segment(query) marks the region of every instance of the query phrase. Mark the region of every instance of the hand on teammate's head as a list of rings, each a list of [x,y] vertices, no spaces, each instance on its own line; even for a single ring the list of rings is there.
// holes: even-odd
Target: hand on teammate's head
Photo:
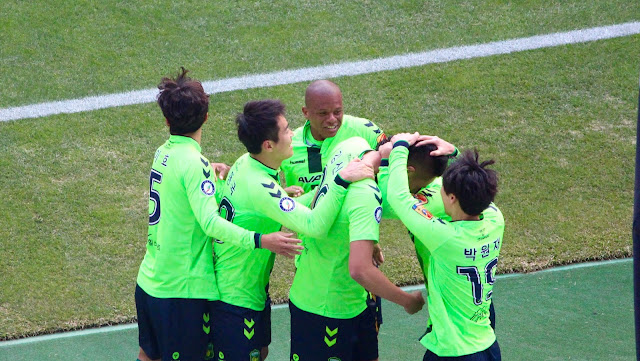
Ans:
[[[392,145],[393,144],[399,141],[403,141],[407,142],[410,146],[416,143],[421,135],[417,132],[413,133],[399,133],[393,136],[391,140]]]
[[[455,146],[448,142],[436,136],[420,135],[416,144],[418,146],[423,146],[429,144],[435,145],[438,148],[429,154],[434,157],[453,154],[455,151]]]

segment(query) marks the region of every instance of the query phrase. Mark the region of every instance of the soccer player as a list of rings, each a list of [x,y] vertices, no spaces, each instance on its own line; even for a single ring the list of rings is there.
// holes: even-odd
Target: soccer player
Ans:
[[[290,293],[291,331],[291,360],[339,360],[343,361],[358,360],[370,361],[378,359],[378,347],[376,317],[376,310],[368,304],[369,293],[365,289],[404,307],[410,315],[421,309],[424,301],[420,292],[408,293],[391,283],[372,262],[374,246],[379,240],[379,224],[382,214],[382,202],[380,190],[372,179],[364,179],[350,185],[340,212],[327,237],[317,238],[301,235],[306,248],[300,256]],[[379,152],[372,150],[365,138],[353,137],[344,141],[337,146],[327,165],[314,202],[316,207],[329,200],[325,195],[329,188],[331,180],[350,160],[362,157],[362,161],[377,168],[380,162]]]
[[[263,248],[291,257],[300,251],[299,240],[282,233],[262,234],[241,228],[220,217],[215,197],[215,174],[210,163],[201,153],[200,143],[203,123],[207,120],[209,99],[200,82],[187,78],[187,70],[183,69],[176,79],[163,78],[159,88],[158,102],[170,131],[170,137],[155,153],[150,176],[149,215],[148,238],[145,255],[139,270],[135,294],[139,331],[139,360],[200,360],[206,357],[210,328],[209,300],[219,299],[213,266],[211,237],[235,244],[239,247],[250,250]]]
[[[301,188],[300,192],[307,194],[300,200],[308,205],[314,195],[310,190],[320,184],[323,169],[337,144],[351,137],[357,136],[364,138],[372,149],[376,149],[378,143],[386,137],[382,130],[370,120],[343,114],[343,102],[341,90],[336,84],[328,80],[318,80],[311,83],[305,91],[305,104],[302,108],[303,115],[307,120],[305,124],[294,131],[293,140],[293,156],[283,162],[281,168],[283,172],[287,186],[297,186]]]
[[[366,177],[373,178],[373,168],[358,160],[352,162],[332,178],[324,195],[327,199],[312,211],[286,194],[279,181],[279,168],[283,160],[291,156],[292,132],[285,117],[285,106],[279,100],[262,100],[245,103],[243,113],[237,115],[238,137],[248,151],[234,163],[227,178],[220,205],[221,214],[236,225],[262,233],[279,231],[282,225],[296,231],[319,238],[325,236],[338,214],[349,183]],[[264,360],[268,353],[268,346],[271,340],[270,303],[268,293],[269,279],[276,255],[267,250],[259,249],[250,250],[225,242],[215,242],[214,247],[214,267],[221,300],[215,302],[213,318],[216,329],[213,334],[214,353],[222,360]]]
[[[477,152],[466,152],[443,173],[441,193],[445,211],[452,219],[448,221],[435,217],[412,197],[404,171],[407,166],[408,147],[416,142],[418,138],[417,134],[398,134],[392,138],[393,148],[391,153],[388,185],[389,193],[388,201],[398,216],[413,235],[415,243],[421,245],[424,252],[416,245],[419,261],[428,260],[429,266],[422,269],[427,280],[429,317],[426,332],[419,342],[427,348],[423,360],[456,360],[469,361],[500,360],[500,349],[489,319],[492,291],[504,230],[504,219],[499,209],[492,203],[497,192],[497,174],[486,166],[493,164],[493,159],[479,163]]]

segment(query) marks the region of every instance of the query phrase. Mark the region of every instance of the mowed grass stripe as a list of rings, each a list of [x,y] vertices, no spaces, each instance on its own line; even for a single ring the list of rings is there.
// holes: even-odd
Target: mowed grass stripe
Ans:
[[[476,45],[461,46],[362,61],[351,62],[239,77],[203,82],[206,91],[211,94],[239,90],[290,84],[318,79],[358,75],[452,61],[497,55],[558,46],[622,37],[640,33],[640,22],[632,22],[622,24],[521,38]],[[155,101],[158,89],[147,89],[135,91],[75,99],[0,109],[0,121],[5,121],[42,117],[58,114],[66,114],[129,105],[149,103]]]

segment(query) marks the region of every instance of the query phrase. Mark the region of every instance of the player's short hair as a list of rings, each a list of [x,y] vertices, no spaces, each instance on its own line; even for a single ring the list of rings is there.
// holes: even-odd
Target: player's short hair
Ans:
[[[486,167],[496,162],[493,160],[486,160],[479,164],[479,156],[477,150],[472,151],[467,150],[452,164],[444,172],[442,185],[446,194],[454,194],[457,198],[460,204],[461,209],[467,214],[473,216],[479,215],[482,211],[486,209],[494,199],[497,192],[498,177],[495,171]]]
[[[187,77],[188,70],[181,66],[181,72],[175,79],[164,77],[158,87],[160,91],[157,101],[163,113],[169,124],[170,134],[175,135],[182,135],[194,132],[201,128],[206,119],[209,105],[209,95],[206,94],[200,82]]]
[[[413,145],[409,147],[409,151],[407,164],[414,167],[419,174],[424,178],[441,177],[447,167],[449,156],[431,156],[430,153],[438,148],[433,143],[421,146]]]
[[[259,154],[262,150],[262,143],[266,140],[279,141],[278,132],[279,132],[278,121],[278,117],[285,114],[285,106],[280,100],[266,99],[268,100],[251,101],[246,103],[244,107],[243,113],[239,113],[236,118],[236,122],[238,129],[238,138],[245,146],[248,152],[252,154]]]

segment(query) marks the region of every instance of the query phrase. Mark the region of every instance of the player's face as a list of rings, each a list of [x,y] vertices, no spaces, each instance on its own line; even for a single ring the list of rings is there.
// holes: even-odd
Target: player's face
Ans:
[[[293,131],[289,127],[289,123],[283,115],[279,115],[278,118],[278,126],[279,130],[278,135],[278,141],[275,145],[275,150],[282,160],[289,158],[293,155],[292,142]]]
[[[318,95],[309,100],[305,107],[303,107],[303,113],[305,118],[309,120],[312,134],[316,140],[324,140],[335,136],[342,123],[343,111],[342,94],[339,92],[333,92],[329,94]]]

